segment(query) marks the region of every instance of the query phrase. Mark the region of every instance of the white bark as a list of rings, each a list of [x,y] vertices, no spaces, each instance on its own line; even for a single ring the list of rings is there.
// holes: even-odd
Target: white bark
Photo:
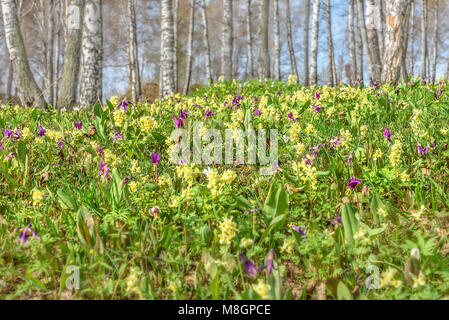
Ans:
[[[427,62],[428,58],[427,37],[427,23],[428,19],[427,14],[428,10],[427,5],[427,0],[422,0],[422,9],[421,30],[421,74],[422,78],[427,78],[428,76]]]
[[[408,19],[407,14],[407,7],[410,2],[407,0],[389,0],[386,7],[387,13],[385,46],[384,63],[382,78],[382,82],[394,83],[399,80],[402,57],[402,53],[404,49],[403,36],[403,32],[406,32],[406,24]]]
[[[384,20],[384,4],[383,0],[377,0],[376,3],[377,10],[376,15],[376,24],[378,35],[379,48],[380,52],[380,57],[382,57],[382,53],[384,52],[384,39],[385,35]]]
[[[254,66],[252,48],[252,38],[251,17],[251,0],[246,0],[246,26],[247,48],[247,58],[249,70],[249,77],[254,77]]]
[[[437,56],[438,44],[438,36],[439,16],[439,2],[440,1],[436,0],[434,2],[434,21],[433,38],[432,51],[433,55],[432,62],[432,82],[435,83],[436,79]]]
[[[305,86],[309,86],[310,77],[309,62],[309,44],[310,22],[310,1],[312,0],[305,0],[304,11],[305,9],[304,34],[304,82]]]
[[[195,2],[196,1],[192,1],[190,4],[189,28],[188,45],[187,50],[187,54],[186,61],[187,59],[185,77],[183,94],[185,95],[188,93],[190,82],[192,66],[192,58],[193,40],[194,24]]]
[[[175,54],[174,41],[174,30],[173,11],[172,7],[173,1],[171,0],[162,0],[161,5],[161,75],[162,75],[161,80],[162,83],[161,96],[162,97],[175,91],[174,70],[174,58]]]
[[[137,29],[136,25],[135,0],[127,0],[127,16],[128,44],[127,48],[128,62],[128,68],[129,86],[131,90],[132,99],[136,101],[141,94],[141,88],[139,68],[138,58]]]
[[[258,78],[263,79],[270,78],[270,61],[268,39],[269,8],[269,0],[257,0],[256,5],[258,21],[258,26],[257,30],[258,36]]]
[[[281,76],[280,71],[280,59],[281,49],[280,42],[279,9],[279,0],[273,0],[273,7],[274,39],[274,58],[275,78],[276,80],[280,80]]]
[[[206,72],[207,80],[211,83],[213,82],[212,75],[211,65],[210,50],[210,45],[208,27],[207,11],[206,7],[205,0],[200,0],[200,5],[202,14],[203,34],[206,50]]]
[[[36,82],[31,71],[28,60],[21,32],[20,28],[16,1],[12,0],[1,0],[5,33],[5,37],[10,59],[12,64],[15,83],[21,103],[25,106],[29,106],[36,105],[42,107],[46,106],[46,103]]]
[[[312,21],[312,33],[311,56],[311,62],[310,81],[310,85],[314,86],[317,85],[318,81],[317,61],[318,55],[318,45],[319,23],[320,0],[314,0],[313,6]]]
[[[58,100],[57,104],[59,108],[64,108],[68,109],[74,107],[76,103],[76,98],[80,69],[83,21],[84,7],[84,0],[69,0],[66,12],[66,31],[64,56],[60,94]]]
[[[177,93],[178,89],[178,18],[179,0],[174,0],[173,12],[174,20],[173,26],[174,32],[173,30],[174,36],[174,56],[173,60],[174,68],[174,80],[175,90]]]
[[[102,0],[86,0],[85,4],[83,29],[82,48],[82,65],[80,89],[80,105],[83,107],[90,107],[98,101],[101,101],[102,89],[102,63],[103,59],[102,34]]]
[[[414,66],[415,52],[414,48],[415,44],[415,22],[414,18],[415,14],[415,0],[411,0],[410,19],[409,21],[410,37],[409,53],[408,56],[409,56],[409,60],[408,69],[411,74],[414,75]]]
[[[349,46],[350,68],[350,77],[349,82],[352,86],[356,80],[357,78],[357,62],[355,44],[354,21],[354,0],[350,0],[349,2],[348,17],[348,24],[349,42]]]
[[[223,0],[223,15],[222,38],[222,42],[221,65],[221,73],[225,81],[226,81],[232,78],[232,64],[233,42],[233,7],[232,0]]]
[[[290,8],[290,0],[286,0],[286,14],[287,34],[288,48],[289,52],[291,67],[291,74],[296,75],[294,76],[298,77],[297,63],[294,49],[292,33],[291,21]]]
[[[356,35],[357,53],[356,51],[357,57],[357,80],[362,81],[364,81],[364,53],[363,55],[364,45],[362,39],[361,23],[358,14],[356,14],[356,27],[357,31]],[[359,1],[355,0],[355,8],[357,12],[358,2]]]
[[[378,12],[375,0],[366,0],[366,22],[367,36],[370,59],[372,66],[372,80],[379,81],[381,76],[382,69],[380,55],[379,43],[379,39],[377,27],[380,24],[378,20]]]
[[[332,87],[336,84],[336,78],[335,63],[334,50],[332,34],[332,30],[331,9],[331,5],[330,0],[327,0],[326,3],[327,26],[328,48],[328,85]]]

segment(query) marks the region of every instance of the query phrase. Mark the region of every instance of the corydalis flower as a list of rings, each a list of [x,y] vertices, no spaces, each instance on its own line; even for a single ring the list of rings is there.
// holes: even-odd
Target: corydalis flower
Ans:
[[[113,127],[114,133],[113,137],[112,137],[114,141],[117,141],[118,139],[125,140],[124,136],[114,128]]]
[[[347,184],[348,188],[352,190],[356,188],[358,184],[360,184],[362,180],[360,179],[355,179],[353,176],[351,180],[347,180]]]
[[[260,116],[262,113],[262,111],[260,109],[256,108],[254,113],[256,116]]]
[[[353,153],[352,151],[346,162],[346,165],[353,165]]]
[[[212,116],[216,114],[217,113],[212,113],[210,109],[207,109],[205,112],[203,119],[205,119]]]
[[[82,128],[82,122],[80,121],[76,122],[74,122],[74,125],[76,129],[81,130]]]
[[[158,153],[152,153],[151,155],[151,159],[153,164],[158,164],[160,161],[160,154]]]
[[[100,162],[99,174],[102,176],[103,179],[108,179],[108,178],[110,175],[110,167],[106,164],[101,161]]]
[[[323,109],[325,108],[320,105],[315,103],[314,102],[313,109],[315,110],[313,111],[317,113]]]
[[[422,156],[428,153],[430,149],[436,147],[436,145],[435,144],[431,145],[426,146],[428,147],[423,148],[421,144],[418,141],[417,145],[417,149],[420,156]]]
[[[303,236],[307,236],[306,235],[307,232],[304,226],[293,225],[292,227],[294,231],[295,231]]]
[[[318,152],[324,145],[325,144],[320,144],[315,147],[308,148],[310,149],[308,150],[313,151],[311,155],[313,160],[314,159],[315,159],[316,156]]]
[[[331,217],[330,220],[331,224],[335,226],[339,224],[342,225],[342,217],[337,215],[336,213],[334,218]]]
[[[391,139],[392,135],[394,135],[394,133],[388,129],[386,126],[384,129],[384,134],[383,132],[384,137],[388,139],[390,143],[393,143]]]
[[[128,100],[126,98],[122,100],[119,104],[117,108],[118,109],[122,108],[123,106],[124,111],[127,112],[128,108],[129,104],[130,105],[134,106],[134,103],[132,101]]]
[[[185,119],[187,119],[188,115],[187,112],[183,111],[183,110],[181,107],[180,114],[180,118]]]
[[[46,130],[45,129],[41,124],[40,122],[39,125],[37,133],[40,137],[44,137],[46,133]]]
[[[295,119],[292,112],[291,111],[288,115],[288,118],[292,120],[293,121],[297,120]]]
[[[60,140],[57,141],[58,147],[62,149],[64,147],[64,143]]]
[[[38,235],[31,229],[31,223],[24,228],[17,228],[16,231],[19,230],[20,232],[20,236],[19,234],[18,240],[22,245],[26,245],[30,238],[30,236],[38,240],[40,239]]]

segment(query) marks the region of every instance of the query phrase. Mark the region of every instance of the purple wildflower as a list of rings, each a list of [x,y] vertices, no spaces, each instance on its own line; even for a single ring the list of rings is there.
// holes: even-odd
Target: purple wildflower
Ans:
[[[417,145],[417,149],[420,156],[422,156],[428,153],[430,149],[435,147],[436,145],[432,144],[434,145],[428,145],[427,147],[423,148],[421,144],[418,141]]]
[[[179,119],[175,117],[174,113],[173,115],[173,118],[174,124],[176,128],[182,128],[184,123],[183,122],[182,118],[180,116]]]
[[[58,147],[62,149],[64,147],[64,143],[60,140],[58,140],[57,145],[58,143]]]
[[[4,161],[8,161],[12,158],[15,153],[16,152],[10,152],[9,154],[5,156]]]
[[[151,156],[152,163],[157,165],[158,163],[159,165],[160,159],[160,154],[158,153],[152,153]]]
[[[114,131],[113,140],[116,141],[119,139],[125,140],[124,136],[120,133],[121,132],[116,131],[115,126],[113,129]]]
[[[256,276],[259,273],[260,269],[261,268],[257,268],[255,264],[250,260],[247,257],[247,256],[242,253],[241,252],[239,256],[242,262],[244,268],[246,272],[248,277],[251,278],[252,276]]]
[[[256,108],[254,113],[256,116],[260,116],[262,113],[262,111],[260,109]]]
[[[295,121],[295,119],[292,112],[291,111],[288,115],[288,118],[292,120],[293,121]]]
[[[128,110],[128,106],[130,105],[134,106],[134,103],[132,101],[128,100],[126,98],[122,100],[119,104],[117,108],[118,109],[122,108],[123,106],[124,111],[127,112]]]
[[[98,151],[99,155],[100,157],[103,153],[104,147],[99,145],[98,146],[97,153]]]
[[[317,103],[314,103],[313,108],[314,108],[314,112],[318,113],[320,111],[325,108],[321,106],[316,104]]]
[[[293,225],[292,227],[295,231],[303,236],[306,236],[307,231],[306,230],[304,226]]]
[[[79,122],[74,122],[74,125],[76,129],[80,130],[82,129],[82,125],[83,125],[81,121],[77,121]]]
[[[210,109],[207,109],[205,112],[203,119],[208,118],[206,117],[210,117],[216,114],[217,113],[212,113]]]
[[[360,184],[362,180],[360,179],[355,179],[352,175],[352,179],[351,180],[347,180],[347,185],[349,189],[354,189],[356,188],[358,184]]]
[[[384,134],[383,132],[384,137],[388,139],[390,143],[393,143],[391,139],[392,135],[393,135],[395,134],[386,127],[384,127]]]
[[[274,253],[274,249],[270,249],[268,253],[267,260],[267,270],[268,274],[271,274],[273,267]]]
[[[121,186],[123,186],[128,183],[128,181],[132,179],[134,177],[130,176],[126,176],[128,177],[123,178],[121,184]]]
[[[331,216],[330,221],[332,225],[337,226],[338,224],[342,225],[342,217],[337,215],[336,213],[334,218],[332,218]]]
[[[108,179],[108,178],[110,175],[110,167],[106,164],[101,161],[100,162],[100,166],[99,173],[102,177],[104,179]]]
[[[353,165],[353,153],[352,151],[346,162],[346,165]]]
[[[16,231],[19,230],[20,232],[20,234],[18,238],[19,242],[23,245],[26,245],[29,240],[30,236],[38,240],[40,239],[38,235],[31,229],[31,223],[24,228],[17,228]]]
[[[39,126],[37,134],[41,137],[44,137],[46,133],[46,132],[45,128],[40,124],[42,123],[39,123]]]
[[[183,119],[187,119],[188,115],[187,112],[183,111],[183,110],[181,107],[180,114],[180,118]]]

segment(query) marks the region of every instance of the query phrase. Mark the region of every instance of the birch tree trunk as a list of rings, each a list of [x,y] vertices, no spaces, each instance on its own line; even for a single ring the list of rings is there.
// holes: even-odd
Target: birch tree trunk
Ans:
[[[80,88],[80,103],[81,107],[89,107],[96,103],[101,97],[102,90],[101,86],[102,78],[102,56],[103,52],[102,43],[102,0],[85,0],[82,45],[82,62]]]
[[[435,83],[436,79],[436,72],[437,60],[438,40],[438,36],[439,16],[439,2],[440,1],[436,0],[434,2],[434,23],[433,38],[432,51],[433,55],[432,62],[432,83]]]
[[[44,23],[44,33],[45,59],[44,82],[44,96],[46,100],[50,105],[54,106],[53,95],[53,89],[54,75],[53,70],[54,48],[54,44],[55,40],[54,35],[54,9],[55,5],[54,0],[47,0],[45,3],[41,0],[41,6],[43,11]]]
[[[291,65],[291,74],[296,75],[294,76],[298,77],[298,73],[296,59],[293,42],[292,31],[291,23],[290,6],[290,0],[286,0],[286,15],[287,35],[288,47]]]
[[[315,86],[318,82],[317,62],[318,54],[318,44],[319,22],[320,0],[314,0],[313,6],[312,21],[312,33],[311,56],[311,62],[310,81],[310,85]]]
[[[336,78],[334,50],[332,34],[331,5],[330,0],[327,0],[326,3],[327,26],[328,46],[328,85],[332,87],[335,86],[336,82]]]
[[[246,0],[246,26],[247,48],[247,58],[249,70],[249,77],[253,78],[255,76],[254,73],[254,66],[252,48],[252,43],[251,12],[251,0]]]
[[[222,45],[221,68],[221,72],[224,80],[226,81],[232,78],[232,64],[233,42],[233,5],[232,0],[223,0],[223,16],[222,39]]]
[[[360,19],[358,14],[356,14],[356,27],[357,31],[356,35],[357,51],[357,80],[364,82],[364,55],[363,53],[364,47],[361,34],[362,34],[361,25]],[[358,3],[357,0],[355,0],[355,8],[357,12]]]
[[[195,1],[193,0],[190,4],[189,28],[189,30],[187,54],[186,61],[187,59],[185,77],[183,95],[187,95],[189,88],[191,76],[192,64],[192,57],[193,41],[194,23],[195,5]]]
[[[304,82],[305,86],[309,86],[310,77],[309,62],[309,44],[310,22],[310,0],[305,0],[305,4],[304,8],[305,12],[304,33]]]
[[[62,75],[60,95],[57,104],[59,108],[71,109],[75,106],[78,82],[80,70],[81,47],[82,41],[83,18],[84,8],[84,0],[70,0],[66,10],[66,25],[67,32],[65,42],[65,50]]]
[[[388,83],[395,83],[398,79],[399,81],[402,56],[402,52],[404,49],[403,36],[403,32],[406,32],[407,12],[407,7],[410,2],[407,0],[389,0],[386,5],[387,17],[385,45],[384,64],[382,77],[382,81]]]
[[[127,18],[128,40],[127,55],[128,53],[128,67],[129,87],[131,91],[132,98],[135,102],[141,94],[141,88],[138,57],[137,32],[135,6],[134,0],[127,0]]]
[[[402,49],[401,69],[402,77],[406,82],[408,79],[408,75],[406,59],[407,60],[408,45],[409,39],[409,27],[410,19],[408,18],[406,22],[405,23],[405,28],[403,33],[402,31],[402,38],[403,36],[402,42],[404,46],[403,51]],[[407,11],[406,16],[409,17],[410,13],[411,7],[409,4],[407,7]]]
[[[6,43],[13,69],[13,72],[16,86],[21,103],[25,106],[31,106],[35,105],[41,107],[46,106],[46,103],[31,71],[28,60],[21,32],[20,28],[16,0],[1,0],[3,17]]]
[[[174,83],[175,87],[174,91],[177,92],[178,90],[178,18],[179,4],[179,0],[174,0],[173,12],[174,20],[173,26],[174,40],[174,56],[173,60],[174,68]]]
[[[378,39],[380,54],[381,59],[384,51],[384,39],[385,35],[384,22],[383,24],[384,18],[384,7],[383,0],[377,0],[376,3],[377,10],[376,15],[376,24],[378,35]]]
[[[213,82],[212,75],[211,67],[210,48],[209,36],[208,27],[207,11],[206,7],[205,0],[200,0],[200,5],[202,14],[203,34],[206,50],[206,72],[207,80],[211,83]]]
[[[60,64],[61,48],[61,22],[60,17],[62,13],[62,5],[61,1],[57,1],[55,8],[55,15],[57,23],[57,29],[55,33],[56,37],[55,42],[55,61],[53,67],[54,81],[52,94],[53,96],[53,103],[55,108],[58,108],[57,101],[58,101],[59,85]]]
[[[162,0],[161,5],[161,88],[160,92],[162,97],[175,91],[175,81],[174,58],[175,54],[174,37],[173,4],[173,0]]]
[[[270,61],[268,41],[268,35],[269,13],[269,0],[257,0],[257,4],[258,26],[257,30],[258,32],[258,78],[263,79],[270,78]]]
[[[381,61],[380,57],[379,40],[377,25],[379,25],[377,12],[378,12],[375,0],[366,0],[366,23],[368,46],[370,54],[370,59],[372,66],[372,80],[376,81],[376,82],[380,80],[382,69]]]
[[[10,60],[9,62],[8,73],[6,91],[6,101],[7,101],[11,100],[12,96],[12,92],[13,74],[13,66]]]
[[[415,52],[414,48],[415,44],[414,39],[415,41],[415,22],[414,18],[415,14],[415,1],[411,0],[411,4],[409,25],[410,31],[410,40],[411,42],[409,46],[409,51],[410,51],[408,55],[409,56],[409,60],[408,69],[411,74],[414,75],[414,66]]]
[[[279,0],[273,0],[273,12],[274,22],[273,20],[274,26],[274,49],[275,79],[279,81],[281,77],[280,72],[280,59],[281,49],[280,42],[279,9]]]
[[[427,0],[422,0],[422,9],[421,30],[421,75],[423,79],[424,79],[428,77],[427,60],[428,55],[427,42],[427,23],[428,19],[427,14],[428,11],[427,6]]]
[[[354,0],[350,0],[349,2],[348,15],[348,20],[349,46],[350,68],[350,77],[349,82],[352,86],[353,85],[357,78],[357,62],[355,46],[354,20]]]
[[[365,20],[364,13],[364,9],[363,0],[356,0],[357,6],[357,13],[359,22],[360,34],[362,41],[365,55],[368,63],[368,67],[370,76],[370,81],[374,80],[376,77],[375,71],[373,67],[372,58],[368,41],[368,37]]]

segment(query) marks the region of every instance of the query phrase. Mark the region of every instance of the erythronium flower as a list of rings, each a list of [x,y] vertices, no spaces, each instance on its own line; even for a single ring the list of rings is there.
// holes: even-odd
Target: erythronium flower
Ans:
[[[64,147],[64,143],[60,140],[59,139],[57,143],[59,147],[60,148],[62,149]]]
[[[128,105],[130,105],[134,106],[134,103],[132,101],[128,100],[126,98],[122,100],[119,104],[117,108],[118,109],[122,108],[122,106],[124,110],[126,113],[128,109]]]
[[[210,117],[216,114],[217,113],[212,113],[210,109],[207,109],[205,112],[203,119],[208,118],[206,117]]]
[[[257,268],[255,264],[250,260],[247,257],[247,256],[242,253],[241,252],[239,256],[242,262],[244,268],[249,278],[253,277],[257,275],[261,269],[262,268]]]
[[[82,122],[80,121],[76,122],[74,122],[74,125],[76,129],[81,130],[82,128]]]
[[[187,112],[183,111],[183,110],[181,107],[180,114],[180,118],[185,119],[187,119],[188,115]]]
[[[292,112],[291,111],[288,115],[288,118],[292,120],[293,121],[295,121],[295,119]]]
[[[42,123],[39,123],[39,126],[37,134],[41,137],[44,137],[46,133],[46,132],[45,128],[40,124]]]
[[[113,140],[116,141],[119,139],[125,140],[124,136],[120,133],[121,132],[116,131],[115,126],[113,129],[114,131]]]
[[[38,235],[31,229],[31,223],[24,228],[17,228],[16,231],[19,230],[20,232],[20,234],[18,238],[19,242],[23,245],[26,245],[29,240],[30,236],[38,240],[40,239]]]
[[[313,163],[309,158],[304,155],[302,155],[303,158],[305,162],[306,166],[309,166],[313,164]]]
[[[100,157],[103,153],[104,147],[99,145],[98,146],[97,153],[98,151],[99,155]]]
[[[343,140],[343,136],[339,136],[337,139],[336,137],[334,141],[332,141],[332,145],[335,149],[336,148],[340,145],[340,141]]]
[[[271,274],[273,268],[274,254],[274,249],[270,249],[268,253],[267,260],[267,270],[268,274]]]
[[[303,236],[305,236],[307,232],[304,226],[293,225],[292,227],[294,231],[295,231]]]
[[[160,154],[158,153],[152,153],[151,156],[152,163],[155,165],[155,173],[156,185],[158,181],[158,165],[160,161]]]
[[[316,156],[318,152],[324,145],[325,144],[320,144],[315,147],[308,148],[310,149],[308,150],[313,151],[311,155],[313,160],[314,159],[315,159]]]
[[[128,183],[128,181],[132,179],[134,177],[130,176],[125,177],[123,180],[122,178],[121,186],[123,186]]]
[[[173,113],[173,118],[174,124],[176,128],[182,128],[183,126],[183,121],[181,117],[179,117],[179,119],[175,117],[175,116]]]
[[[110,167],[106,164],[101,161],[100,162],[100,166],[99,173],[102,177],[104,179],[108,179],[108,178],[110,175]]]
[[[347,185],[350,190],[351,188],[351,190],[356,188],[358,184],[362,183],[361,182],[361,179],[355,179],[353,176],[351,180],[347,180]]]
[[[391,138],[394,133],[391,131],[386,127],[384,129],[384,134],[383,132],[384,137],[385,137],[390,141],[388,142],[393,143],[391,139]]]
[[[4,161],[7,161],[11,159],[15,153],[16,152],[10,152],[6,157],[5,155]]]
[[[325,108],[321,106],[316,104],[315,102],[313,106],[315,112],[317,113],[323,109]]]
[[[256,108],[254,113],[256,116],[260,116],[262,112],[260,109]]]

